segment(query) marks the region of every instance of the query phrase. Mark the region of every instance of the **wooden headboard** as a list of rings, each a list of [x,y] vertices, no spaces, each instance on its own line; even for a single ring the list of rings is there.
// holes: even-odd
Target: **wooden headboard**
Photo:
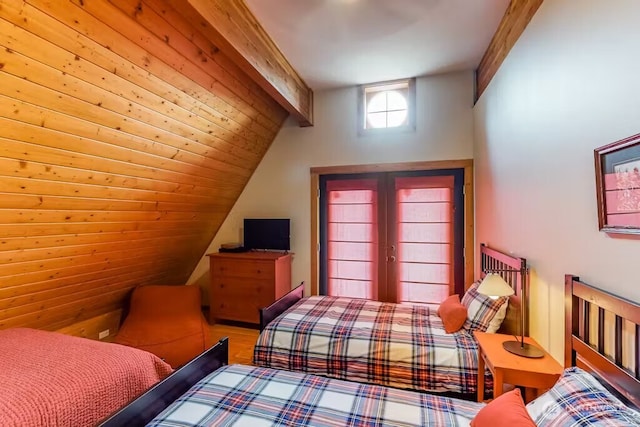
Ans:
[[[525,258],[517,257],[512,256],[488,247],[485,243],[480,245],[481,253],[481,279],[489,272],[494,272],[499,275],[510,285],[514,288],[515,294],[510,297],[507,314],[498,332],[503,334],[520,335],[521,331],[521,320],[520,315],[523,305],[528,309],[524,311],[525,318],[524,321],[524,335],[529,336],[529,318],[528,301],[529,271]],[[522,294],[522,289],[525,289],[526,300],[523,301]]]
[[[565,366],[576,366],[593,373],[602,379],[636,407],[640,407],[640,305],[585,284],[576,276],[567,273],[565,277]],[[629,352],[633,355],[633,370],[623,366],[623,355]],[[606,328],[606,312],[613,314],[613,328]],[[605,354],[605,346],[606,342],[613,342],[612,355]],[[624,340],[624,330],[630,331],[632,336],[630,340]],[[613,336],[608,336],[612,330]]]

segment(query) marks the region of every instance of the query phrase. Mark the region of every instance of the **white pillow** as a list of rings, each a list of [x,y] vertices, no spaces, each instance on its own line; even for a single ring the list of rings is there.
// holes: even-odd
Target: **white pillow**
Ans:
[[[508,297],[506,300],[498,310],[493,318],[492,318],[486,331],[488,333],[496,333],[500,328],[503,321],[506,316],[506,314],[508,307]]]

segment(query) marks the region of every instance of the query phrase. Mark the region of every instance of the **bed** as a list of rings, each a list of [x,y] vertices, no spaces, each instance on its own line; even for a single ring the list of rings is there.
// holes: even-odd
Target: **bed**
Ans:
[[[298,287],[271,306],[261,310],[262,330],[255,346],[253,363],[258,366],[304,372],[338,378],[422,391],[474,395],[477,390],[477,344],[472,334],[473,330],[496,332],[519,334],[518,315],[522,302],[520,292],[528,283],[528,271],[525,259],[504,254],[483,244],[480,248],[482,273],[497,272],[515,289],[516,294],[509,299],[493,300],[474,291],[477,283],[471,286],[462,299],[463,303],[468,299],[469,318],[461,329],[453,333],[446,332],[441,318],[434,309],[424,306],[384,303],[366,300],[323,296],[302,297],[302,288]],[[488,392],[492,386],[492,377],[488,373],[485,384]]]
[[[640,305],[636,303],[595,288],[581,281],[578,276],[567,274],[565,280],[565,366],[578,366],[606,379],[608,384],[636,407],[640,407]],[[626,354],[629,357],[626,364],[623,359]]]
[[[171,373],[171,367],[151,353],[119,345],[66,335],[60,333],[24,328],[0,329],[0,425],[4,427],[13,426],[94,426],[101,420],[144,392]]]
[[[487,404],[369,384],[356,383],[309,374],[242,365],[227,365],[228,348],[226,338],[105,421],[103,427],[151,425],[156,426],[228,425],[337,426],[379,426],[384,425],[407,426],[468,426],[474,417],[478,426],[489,425],[496,427],[508,424],[517,414],[530,424],[514,423],[509,425],[536,425],[540,427],[589,426],[640,426],[638,403],[640,395],[637,362],[639,357],[638,336],[640,309],[638,305],[591,288],[573,276],[567,276],[567,330],[569,334],[566,360],[572,362],[552,388],[525,406],[520,398],[508,411],[499,403],[512,398],[517,390],[507,393]],[[585,324],[579,317],[585,306],[584,297],[592,306],[594,301],[614,313],[635,330],[635,346],[633,352],[636,363],[635,372],[630,372],[584,340]]]

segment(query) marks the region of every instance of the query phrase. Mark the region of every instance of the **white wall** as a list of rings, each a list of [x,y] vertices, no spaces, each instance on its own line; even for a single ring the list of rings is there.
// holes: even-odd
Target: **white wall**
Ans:
[[[294,257],[292,276],[294,284],[304,281],[310,284],[310,167],[462,159],[472,158],[473,140],[473,76],[470,72],[418,78],[416,84],[417,132],[403,133],[392,136],[357,136],[357,88],[353,87],[315,93],[315,126],[301,129],[294,121],[287,121],[211,244],[208,252],[216,252],[222,242],[241,242],[243,217],[291,217],[291,244]],[[188,282],[200,284],[206,292],[208,284],[208,258],[203,257]]]
[[[640,301],[638,262],[640,258],[640,239],[621,235],[608,235],[598,230],[593,149],[640,132],[640,1],[634,0],[547,0],[542,5],[474,109],[474,146],[476,201],[476,240],[527,258],[532,270],[532,335],[559,360],[563,358],[564,273],[578,274],[583,281],[635,301]]]

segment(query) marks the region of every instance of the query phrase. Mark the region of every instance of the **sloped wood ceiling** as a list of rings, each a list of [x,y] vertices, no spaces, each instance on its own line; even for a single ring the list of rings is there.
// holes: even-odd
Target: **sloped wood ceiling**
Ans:
[[[53,330],[121,308],[132,286],[149,283],[184,284],[279,130],[288,113],[224,53],[165,0],[0,0],[0,328],[26,326]]]
[[[171,4],[187,19],[195,25],[219,47],[228,52],[232,60],[258,83],[291,114],[296,118],[301,126],[311,126],[313,122],[313,93],[262,28],[243,0],[166,0]]]

